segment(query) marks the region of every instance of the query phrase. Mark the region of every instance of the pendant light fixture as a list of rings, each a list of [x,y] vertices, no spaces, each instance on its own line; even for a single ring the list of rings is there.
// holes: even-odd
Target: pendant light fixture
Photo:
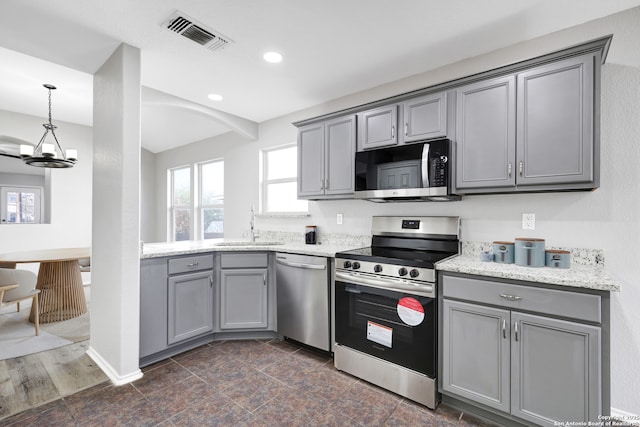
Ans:
[[[57,88],[49,83],[42,85],[48,90],[49,108],[48,123],[42,124],[46,131],[35,148],[30,145],[20,145],[20,156],[25,163],[31,166],[53,168],[66,168],[73,167],[77,160],[77,150],[73,149],[62,150],[55,134],[56,126],[52,124],[51,105],[51,91]],[[54,139],[50,143],[45,142],[47,136],[50,132]]]

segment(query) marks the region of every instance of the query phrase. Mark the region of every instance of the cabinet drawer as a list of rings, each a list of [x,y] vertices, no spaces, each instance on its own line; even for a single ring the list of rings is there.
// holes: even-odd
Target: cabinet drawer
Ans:
[[[174,258],[169,259],[168,264],[168,269],[169,275],[190,272],[205,270],[213,268],[213,257],[212,253],[207,255],[189,256],[188,257]]]
[[[267,253],[223,253],[221,256],[221,268],[241,268],[264,267],[268,267],[268,257]]]
[[[601,323],[601,297],[596,295],[511,284],[470,278],[454,277],[444,275],[443,280],[443,293],[444,297],[460,299],[469,301],[507,307],[513,310],[522,310],[593,322]]]

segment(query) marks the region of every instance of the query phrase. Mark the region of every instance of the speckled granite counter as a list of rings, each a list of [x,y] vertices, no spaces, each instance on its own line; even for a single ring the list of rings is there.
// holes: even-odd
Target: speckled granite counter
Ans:
[[[594,265],[573,265],[568,269],[561,269],[544,267],[536,268],[519,266],[514,264],[504,264],[492,262],[480,262],[477,256],[462,255],[436,263],[436,270],[443,271],[461,273],[491,277],[526,281],[549,284],[608,291],[620,291],[620,285],[614,281],[602,266]]]
[[[208,252],[225,252],[260,251],[283,252],[328,257],[334,257],[337,252],[359,248],[367,245],[352,242],[348,244],[337,244],[333,243],[313,245],[309,245],[302,243],[284,243],[269,241],[260,241],[254,242],[234,240],[230,241],[225,241],[222,239],[212,239],[214,240],[196,241],[168,242],[144,244],[142,253],[140,258],[143,259]]]

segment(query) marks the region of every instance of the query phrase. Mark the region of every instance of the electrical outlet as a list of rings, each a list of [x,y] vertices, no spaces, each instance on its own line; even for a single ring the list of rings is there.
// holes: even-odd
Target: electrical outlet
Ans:
[[[525,230],[535,230],[535,214],[533,213],[523,213],[522,216],[522,229]]]
[[[343,223],[343,215],[342,213],[338,213],[336,219],[336,221],[338,225],[342,225]]]

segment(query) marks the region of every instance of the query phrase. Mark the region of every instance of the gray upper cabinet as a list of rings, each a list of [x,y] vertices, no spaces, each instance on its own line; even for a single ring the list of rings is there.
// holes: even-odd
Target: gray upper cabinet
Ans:
[[[173,344],[209,332],[213,332],[213,274],[212,270],[173,276],[168,278],[168,344]]]
[[[569,183],[588,183],[594,181],[594,55],[585,55],[531,69],[518,75],[517,130],[518,186]]]
[[[350,115],[299,128],[298,136],[298,198],[314,199],[348,197],[352,196],[354,191],[354,163],[356,132],[356,115]]]
[[[447,136],[447,96],[446,92],[440,92],[406,100],[402,105],[404,122],[403,139],[404,143],[428,139],[439,138],[443,138]]]
[[[457,163],[455,182],[456,189],[511,187],[515,186],[515,174],[514,167],[516,155],[515,151],[516,131],[515,113],[516,99],[515,76],[505,76],[467,85],[457,89],[456,138],[456,159]]]
[[[457,135],[455,191],[460,194],[466,193],[590,189],[599,186],[599,165],[595,117],[599,101],[595,68],[599,62],[599,54],[590,53],[531,68],[513,75],[478,82],[458,88],[457,105]]]
[[[358,113],[358,125],[357,150],[361,151],[369,149],[397,145],[398,143],[398,131],[397,127],[398,121],[398,103],[393,105],[385,106],[365,111]]]
[[[312,196],[324,195],[324,168],[323,164],[324,148],[324,123],[319,123],[303,127],[298,130],[298,144],[297,148],[298,162],[298,197],[303,198]]]

